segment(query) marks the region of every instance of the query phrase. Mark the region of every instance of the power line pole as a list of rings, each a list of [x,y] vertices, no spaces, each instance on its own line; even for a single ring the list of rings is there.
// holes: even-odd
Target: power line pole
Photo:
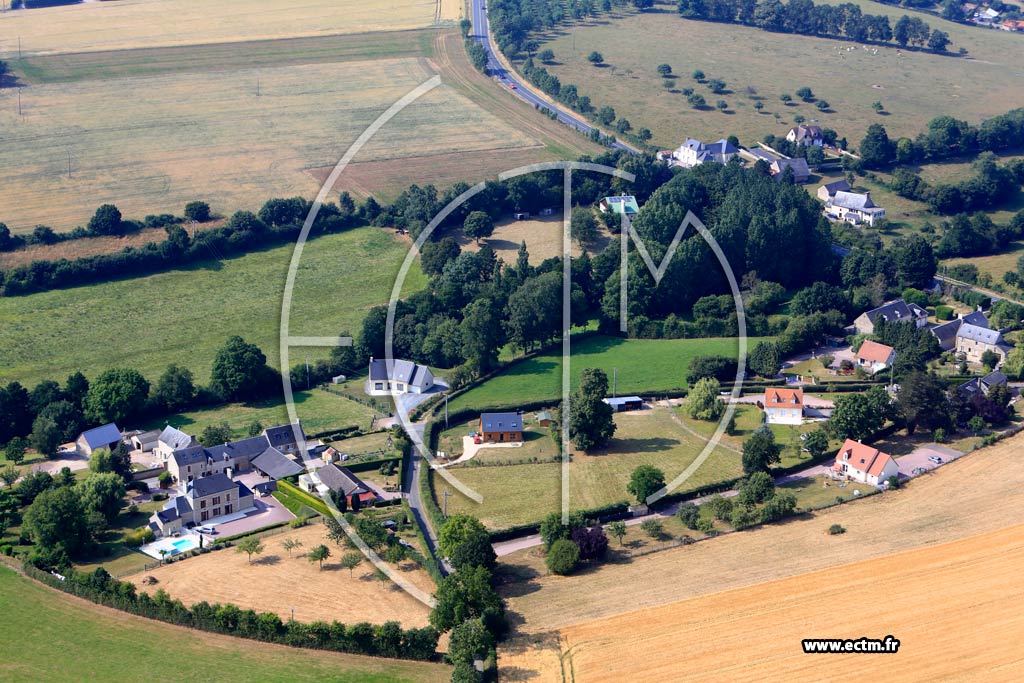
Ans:
[[[310,385],[311,380],[310,379],[309,356],[307,353],[305,363],[306,367],[307,379],[307,390],[311,388]]]
[[[616,390],[617,386],[617,368],[613,368],[613,399],[617,396]]]
[[[449,492],[447,488],[445,488],[442,493],[443,501],[443,516],[447,519],[447,503]]]
[[[445,394],[445,419],[446,429],[450,428],[449,427],[448,420],[448,396],[449,395]]]
[[[18,98],[18,113],[19,117],[23,115],[22,111],[21,92],[21,86],[19,85],[17,90]]]

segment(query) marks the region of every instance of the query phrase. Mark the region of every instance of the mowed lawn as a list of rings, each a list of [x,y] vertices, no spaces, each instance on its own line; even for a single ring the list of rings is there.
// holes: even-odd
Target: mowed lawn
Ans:
[[[116,3],[91,3],[35,9],[31,12],[16,12],[4,17],[7,36],[20,36],[23,54],[31,55],[179,45],[198,45],[212,43],[420,28],[442,21],[459,20],[461,12],[460,5],[449,0],[423,0],[397,3],[392,0],[305,0],[298,4],[285,0],[228,0],[212,3],[202,0],[166,0],[156,3],[145,0],[124,0]],[[14,49],[9,41],[4,41],[5,57]]]
[[[28,232],[41,223],[63,232],[85,224],[100,203],[115,203],[126,217],[142,219],[147,214],[180,213],[188,200],[208,200],[216,214],[227,215],[239,209],[256,210],[270,197],[315,196],[323,181],[314,170],[333,167],[369,124],[403,96],[435,75],[424,58],[430,55],[420,51],[403,57],[309,63],[239,64],[229,53],[222,64],[212,57],[201,71],[187,67],[149,76],[92,79],[38,84],[22,89],[22,116],[18,116],[15,88],[0,91],[0,164],[2,184],[19,200],[5,207],[3,219],[13,232]],[[400,168],[409,159],[456,152],[543,151],[541,145],[443,83],[399,113],[364,146],[355,160],[391,162],[396,168],[395,184],[430,184],[434,177],[427,171],[408,178]]]
[[[0,678],[11,683],[70,683],[88,680],[148,683],[174,683],[184,680],[207,680],[212,662],[220,662],[216,678],[223,683],[248,683],[254,680],[273,682],[393,683],[440,682],[449,680],[450,667],[438,664],[409,662],[300,650],[189,630],[99,607],[45,587],[0,567],[0,604],[5,606],[0,635],[11,647],[0,663]]]
[[[219,262],[206,262],[184,269],[150,276],[18,297],[0,298],[0,381],[16,380],[30,386],[45,378],[63,379],[77,369],[92,377],[114,366],[135,367],[154,383],[170,362],[191,368],[198,383],[207,383],[214,355],[229,335],[237,334],[261,347],[273,368],[279,365],[280,316],[285,280],[294,246],[286,245]],[[291,334],[318,336],[357,332],[368,308],[387,303],[396,275],[410,245],[386,229],[367,227],[318,238],[307,243],[301,259],[291,307]],[[422,287],[426,280],[416,263],[405,281],[406,294]],[[294,365],[305,360],[306,349],[291,349],[291,360]],[[311,359],[326,356],[327,349],[308,349]]]
[[[662,470],[670,482],[697,458],[707,440],[686,429],[672,419],[669,408],[660,407],[653,409],[615,415],[617,432],[605,449],[587,454],[574,453],[569,467],[570,507],[574,509],[589,509],[622,501],[634,502],[626,489],[632,471],[641,464],[650,464]],[[448,513],[465,512],[478,517],[491,529],[538,521],[546,515],[561,509],[561,463],[542,463],[491,467],[460,467],[451,471],[461,481],[482,495],[485,501],[480,505],[449,488]],[[675,490],[684,491],[738,476],[742,471],[740,455],[729,443],[718,446],[693,476]],[[442,480],[434,477],[436,493],[445,485]]]
[[[571,382],[574,389],[584,368],[601,368],[608,376],[610,390],[613,377],[613,370],[617,370],[617,395],[634,393],[645,395],[686,387],[685,378],[690,361],[698,355],[720,355],[736,358],[738,354],[738,340],[734,338],[684,339],[665,340],[625,339],[594,335],[571,344]],[[561,398],[561,351],[545,353],[515,364],[494,378],[452,400],[449,409],[495,407],[514,407],[523,403],[547,400],[556,401]],[[748,354],[760,339],[752,338],[747,341]]]
[[[884,123],[891,136],[916,135],[932,117],[947,113],[975,122],[1024,104],[1024,72],[1017,68],[1024,58],[1024,42],[1018,35],[963,26],[922,14],[928,24],[949,33],[954,43],[950,50],[967,47],[970,59],[878,47],[877,53],[848,41],[772,33],[754,28],[680,19],[672,6],[661,11],[648,14],[624,13],[624,19],[600,20],[559,31],[540,46],[554,50],[557,63],[546,68],[564,84],[574,84],[598,106],[609,105],[636,128],[647,127],[653,132],[653,143],[663,149],[676,148],[689,135],[709,142],[735,133],[743,144],[753,144],[767,134],[784,135],[797,115],[836,130],[856,147],[870,123]],[[831,113],[822,113],[810,102],[784,106],[778,96],[788,94],[805,85],[831,104]],[[695,68],[726,82],[728,92],[717,95],[690,77]],[[891,22],[909,11],[864,0],[857,3],[865,13],[888,14]],[[671,65],[678,76],[673,93],[665,86],[655,67],[663,62]],[[707,99],[708,109],[694,110],[680,90],[690,86]],[[599,69],[586,60],[593,49],[602,53],[606,65]],[[751,85],[765,106],[760,114],[753,108],[756,101],[746,92]],[[870,106],[880,100],[889,114],[881,117]],[[715,108],[717,98],[729,103],[725,113]]]
[[[145,426],[152,429],[160,429],[167,423],[190,434],[198,435],[209,425],[225,422],[231,427],[234,439],[247,438],[249,425],[257,421],[265,427],[289,423],[287,405],[280,397],[259,402],[230,404],[182,413],[154,421]],[[356,425],[363,429],[368,429],[374,416],[372,409],[343,397],[318,389],[293,393],[296,412],[305,432],[309,434]]]

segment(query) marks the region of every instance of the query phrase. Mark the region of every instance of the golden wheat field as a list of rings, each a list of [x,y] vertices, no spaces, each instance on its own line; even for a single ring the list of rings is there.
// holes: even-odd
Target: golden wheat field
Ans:
[[[504,590],[516,623],[517,636],[503,651],[502,667],[551,670],[557,663],[557,637],[637,610],[637,615],[677,614],[687,605],[701,603],[716,594],[740,594],[793,580],[820,588],[822,579],[801,581],[843,567],[848,574],[868,574],[876,569],[851,569],[874,562],[908,564],[896,554],[1009,530],[1004,535],[1023,547],[1020,510],[1024,500],[1024,473],[1019,466],[1024,435],[1018,435],[947,465],[901,489],[775,525],[649,555],[624,564],[609,565],[572,577],[543,576],[507,586]],[[890,604],[909,589],[883,590],[879,596],[853,583],[845,587],[827,589],[802,603],[803,614],[778,613],[749,630],[735,613],[733,627],[747,633],[785,633],[791,620],[827,626],[831,617],[879,614],[872,632],[856,635],[885,636]],[[978,611],[995,610],[993,620],[999,617],[1002,584],[989,584],[985,571],[972,572],[970,559],[948,584],[991,599],[978,604]],[[900,607],[904,621],[890,627],[899,638],[897,626],[931,619],[924,602],[929,598],[945,599],[944,587],[932,583],[926,568],[914,574],[924,585],[916,603],[909,602]],[[635,630],[654,640],[662,629],[654,621]],[[634,643],[637,664],[654,657]],[[831,537],[825,531],[838,522],[847,532]],[[805,636],[844,637],[821,631],[807,630]],[[687,644],[694,636],[680,631],[676,642]],[[713,606],[726,611],[721,624],[729,623],[728,604]],[[674,662],[684,663],[691,658],[676,651]],[[1024,636],[1024,622],[1016,622],[1017,636]],[[796,668],[790,680],[830,680],[825,678],[800,679]],[[603,680],[581,675],[577,669],[577,681]],[[843,674],[824,667],[815,674]],[[967,621],[963,634],[979,627]],[[710,644],[706,652],[694,656],[713,657]],[[653,675],[635,680],[666,680]],[[715,637],[728,638],[725,626]],[[728,680],[747,680],[738,674]],[[515,553],[506,560],[516,564]],[[949,549],[941,557],[956,555]]]
[[[1020,607],[1024,592],[1018,573],[1024,564],[1024,525],[929,547],[568,627],[549,639],[550,648],[502,655],[503,680],[529,680],[534,683],[648,681],[812,682],[866,680],[894,682],[955,680],[960,681],[1019,681],[1024,674],[1024,611]],[[802,638],[883,639],[890,634],[901,642],[897,654],[803,654]]]
[[[11,58],[17,54],[19,36],[22,54],[35,55],[212,43],[420,28],[443,22],[456,21],[461,17],[462,4],[454,0],[304,0],[293,2],[284,0],[120,0],[116,2],[89,2],[77,5],[9,12],[0,16],[0,58]]]
[[[273,68],[170,73],[151,77],[44,84],[22,89],[22,117],[10,105],[15,90],[0,91],[0,164],[6,195],[17,199],[5,207],[3,219],[15,232],[26,232],[40,222],[64,231],[85,223],[99,204],[115,203],[127,218],[166,212],[180,214],[185,203],[196,198],[209,201],[216,212],[227,214],[239,209],[257,209],[269,197],[314,196],[321,184],[309,169],[333,166],[366,126],[409,91],[435,74],[421,60],[408,58],[369,61],[292,65]],[[444,152],[540,149],[538,144],[443,83],[400,113],[363,148],[358,160],[398,160]],[[433,183],[431,174],[408,182]]]

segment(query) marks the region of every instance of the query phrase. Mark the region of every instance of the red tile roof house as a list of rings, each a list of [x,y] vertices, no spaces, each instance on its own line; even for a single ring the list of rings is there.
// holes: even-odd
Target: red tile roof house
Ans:
[[[765,396],[765,420],[767,424],[778,424],[799,425],[803,423],[804,394],[802,389],[785,389],[767,388]]]
[[[864,368],[873,374],[892,366],[895,359],[895,352],[892,347],[870,340],[865,340],[860,347],[856,356],[857,363],[860,367]]]
[[[894,459],[889,455],[875,448],[847,438],[837,455],[832,469],[835,474],[845,478],[874,486],[879,486],[893,476],[898,476],[898,466]]]

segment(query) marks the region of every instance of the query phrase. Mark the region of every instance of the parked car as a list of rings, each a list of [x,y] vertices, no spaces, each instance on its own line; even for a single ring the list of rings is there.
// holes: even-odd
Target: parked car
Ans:
[[[197,527],[197,531],[204,534],[215,535],[217,532],[215,528],[211,526],[206,525],[204,526]]]
[[[942,458],[938,456],[930,456],[929,455],[928,460],[936,464],[942,464],[943,462]]]

